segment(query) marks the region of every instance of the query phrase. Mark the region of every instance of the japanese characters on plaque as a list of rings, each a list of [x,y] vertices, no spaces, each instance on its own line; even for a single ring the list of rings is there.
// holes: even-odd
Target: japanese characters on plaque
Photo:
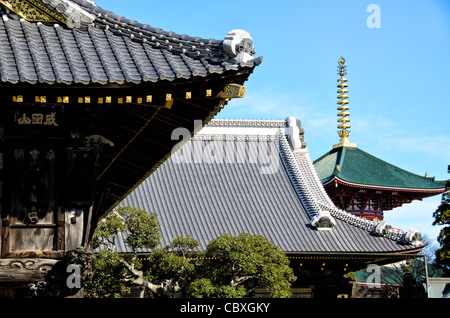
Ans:
[[[34,136],[50,136],[57,137],[62,133],[62,129],[64,125],[63,109],[52,107],[19,107],[14,109],[10,112],[9,123],[9,134],[13,136],[21,136],[25,135]]]
[[[57,121],[57,117],[56,112],[50,112],[49,114],[37,113],[33,113],[29,114],[24,112],[22,113],[16,114],[16,123],[19,125],[36,125],[53,126],[58,127],[59,125]]]

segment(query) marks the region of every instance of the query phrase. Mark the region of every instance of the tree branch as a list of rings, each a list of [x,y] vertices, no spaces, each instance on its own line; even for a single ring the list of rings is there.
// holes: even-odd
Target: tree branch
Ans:
[[[235,279],[234,278],[231,282],[231,286],[237,286],[241,284],[250,279],[258,277],[253,275],[254,276],[247,276],[239,277]]]
[[[135,269],[134,264],[134,260],[135,260],[137,256],[133,256],[131,264],[122,259],[120,259],[120,263],[124,265],[131,273],[134,277],[129,279],[123,279],[123,281],[130,282],[137,285],[142,286],[145,290],[145,288],[149,288],[152,292],[156,292],[158,289],[163,288],[163,284],[157,285],[154,284],[144,279],[143,274],[143,272]]]

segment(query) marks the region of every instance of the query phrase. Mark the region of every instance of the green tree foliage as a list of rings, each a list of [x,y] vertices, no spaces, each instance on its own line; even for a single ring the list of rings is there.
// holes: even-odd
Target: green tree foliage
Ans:
[[[436,256],[435,260],[436,264],[446,270],[448,276],[450,273],[450,182],[448,182],[446,186],[446,191],[442,194],[442,198],[441,203],[437,209],[433,214],[434,219],[433,225],[445,226],[441,230],[439,235],[437,239],[439,243],[439,247],[436,251]],[[450,172],[450,165],[449,167],[449,174]]]
[[[295,279],[287,257],[280,249],[259,235],[242,234],[238,236],[223,235],[210,242],[205,251],[200,251],[198,242],[190,235],[174,239],[169,246],[160,247],[159,225],[156,215],[130,207],[116,209],[100,222],[94,234],[91,245],[94,249],[103,247],[97,256],[97,261],[94,268],[94,278],[85,284],[86,297],[121,297],[128,293],[132,285],[141,287],[141,298],[147,288],[155,296],[173,297],[177,292],[190,297],[230,297],[235,298],[252,296],[255,287],[266,288],[273,297],[289,297],[290,283]],[[134,252],[128,255],[117,253],[115,239],[121,232],[126,234],[126,243]],[[149,252],[139,258],[137,251],[145,247]]]
[[[148,256],[146,264],[146,276],[148,280],[160,286],[158,290],[153,292],[155,296],[160,296],[173,297],[175,293],[183,291],[192,280],[196,274],[200,252],[198,249],[198,242],[190,235],[184,237],[180,237],[173,240],[170,245],[158,249],[154,249]]]
[[[123,207],[113,211],[100,221],[94,233],[91,245],[92,249],[103,248],[99,254],[94,269],[94,277],[92,281],[87,282],[85,288],[87,297],[120,297],[125,293],[129,292],[129,285],[134,284],[142,287],[142,296],[146,287],[156,291],[159,287],[146,280],[142,268],[142,264],[138,259],[138,249],[143,248],[154,249],[160,242],[159,225],[156,214],[149,214],[145,211],[132,207]],[[120,255],[116,250],[116,238],[121,233],[126,233],[125,243],[134,251],[131,255]]]
[[[402,298],[426,298],[426,292],[423,283],[425,282],[420,278],[424,276],[418,277],[417,273],[423,272],[420,268],[423,268],[423,262],[415,262],[409,261],[401,266],[402,274],[402,279],[401,286],[399,289],[399,296]]]
[[[120,255],[116,252],[112,252],[108,250],[101,250],[97,256],[95,265],[93,278],[85,282],[85,297],[90,298],[120,298],[124,295],[130,292],[129,284],[124,279],[127,275],[127,271],[126,267],[122,265]]]
[[[290,284],[296,279],[289,265],[289,261],[284,252],[260,235],[252,235],[243,233],[237,236],[232,236],[224,234],[209,243],[205,252],[205,260],[201,267],[200,278],[194,281],[190,287],[190,292],[193,297],[241,297],[250,296],[256,287],[266,288],[273,297],[290,297]]]

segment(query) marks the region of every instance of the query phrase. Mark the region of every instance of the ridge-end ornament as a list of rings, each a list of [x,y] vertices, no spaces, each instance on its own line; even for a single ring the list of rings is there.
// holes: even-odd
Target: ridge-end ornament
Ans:
[[[225,51],[229,56],[233,58],[238,62],[243,62],[245,63],[253,59],[253,55],[255,54],[253,41],[250,35],[246,30],[236,29],[229,32],[228,33],[223,42],[223,47]]]

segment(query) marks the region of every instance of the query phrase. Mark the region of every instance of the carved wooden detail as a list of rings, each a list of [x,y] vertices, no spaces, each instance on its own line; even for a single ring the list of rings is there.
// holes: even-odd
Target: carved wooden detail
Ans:
[[[14,283],[26,282],[35,281],[35,282],[39,281],[44,280],[45,275],[50,271],[57,262],[57,260],[47,259],[0,259],[0,282],[3,283],[7,282]]]
[[[50,10],[47,6],[42,3],[38,1],[32,0],[0,0],[0,4],[1,3],[14,12],[20,16],[28,21],[41,22],[49,22],[53,23],[60,22],[66,23],[66,19],[59,13],[55,11]]]

